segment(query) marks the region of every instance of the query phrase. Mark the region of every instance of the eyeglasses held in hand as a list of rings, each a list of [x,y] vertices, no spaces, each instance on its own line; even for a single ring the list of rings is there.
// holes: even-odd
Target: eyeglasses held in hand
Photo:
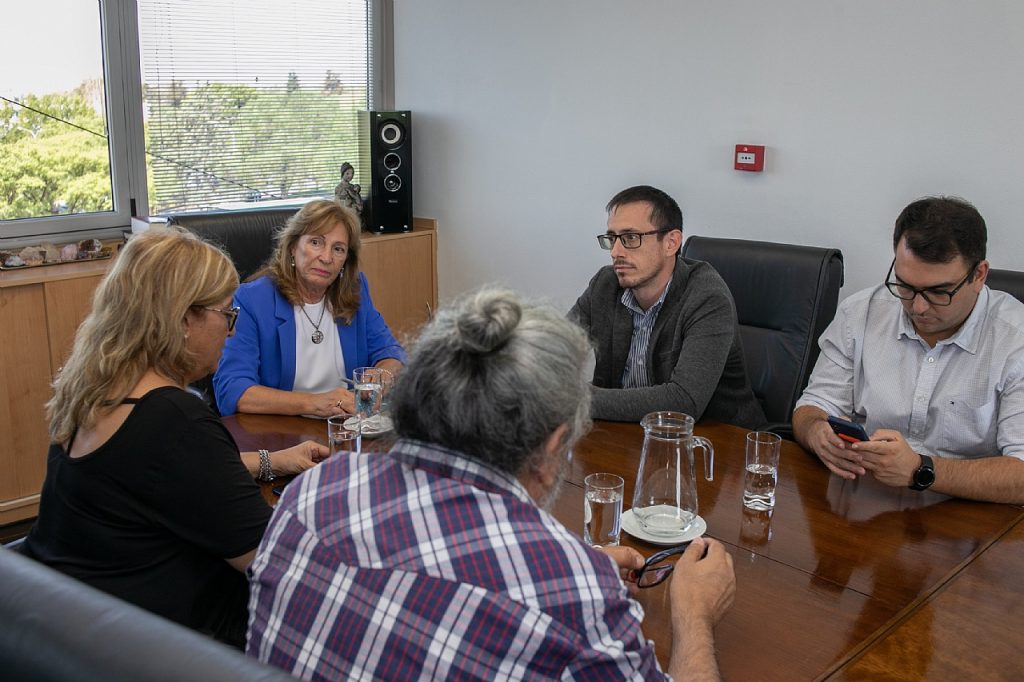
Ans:
[[[894,272],[895,258],[886,277],[885,285],[892,295],[903,300],[912,301],[917,295],[921,295],[924,300],[934,306],[950,306],[953,297],[972,277],[980,263],[975,263],[969,270],[966,276],[951,290],[931,288],[919,289],[897,281],[889,281]]]
[[[608,233],[597,235],[597,239],[602,249],[610,251],[613,247],[616,239],[620,240],[624,248],[633,249],[640,247],[644,236],[666,233],[672,230],[667,229],[660,229],[658,230],[643,232],[629,232],[620,234]]]
[[[233,331],[240,311],[240,307],[233,307],[226,310],[207,306],[202,306],[203,309],[210,311],[221,313],[227,320],[228,328],[227,330],[229,334]]]
[[[667,561],[670,557],[684,553],[690,543],[686,542],[657,553],[649,557],[641,568],[633,571],[632,576],[638,587],[643,588],[653,587],[661,583],[669,577],[674,569],[676,563]]]

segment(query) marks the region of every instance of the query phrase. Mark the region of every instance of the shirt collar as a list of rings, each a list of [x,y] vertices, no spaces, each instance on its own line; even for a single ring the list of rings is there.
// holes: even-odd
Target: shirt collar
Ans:
[[[968,317],[954,335],[937,343],[936,346],[955,344],[973,355],[977,349],[984,320],[987,315],[989,296],[988,288],[984,287],[980,293],[972,310]],[[898,338],[920,339],[921,338],[914,328],[909,316],[901,305],[898,329]]]
[[[665,299],[672,282],[671,278],[667,283],[658,300],[646,311],[641,309],[633,293],[632,289],[628,288],[623,291],[620,302],[631,311],[642,315],[655,314],[659,311]]]
[[[515,476],[463,453],[413,439],[398,439],[388,453],[412,467],[429,471],[439,476],[456,480],[478,488],[511,495],[524,502],[536,504],[523,485]]]

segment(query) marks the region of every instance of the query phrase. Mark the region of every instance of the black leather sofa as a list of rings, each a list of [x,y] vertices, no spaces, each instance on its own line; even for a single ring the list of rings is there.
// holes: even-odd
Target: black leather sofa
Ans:
[[[238,680],[275,682],[294,679],[283,671],[273,668],[213,640],[90,587],[8,549],[0,549],[0,679],[53,681],[108,682],[115,680]]]
[[[223,211],[167,215],[168,223],[178,225],[223,248],[232,258],[242,281],[258,270],[271,254],[274,246],[273,237],[297,211],[298,207],[283,208],[268,208],[233,211]]]

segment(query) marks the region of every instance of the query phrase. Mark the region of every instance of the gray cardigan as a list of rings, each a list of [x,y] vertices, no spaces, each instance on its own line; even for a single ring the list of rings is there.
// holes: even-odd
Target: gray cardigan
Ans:
[[[590,335],[595,344],[596,358],[592,411],[593,418],[622,421],[638,421],[647,413],[660,410],[672,410],[687,413],[699,421],[702,417],[754,429],[764,426],[767,420],[753,393],[745,369],[738,331],[734,302],[726,284],[709,263],[679,257],[676,261],[670,288],[656,321],[648,348],[647,365],[651,371],[653,386],[623,389],[621,381],[633,333],[632,314],[619,300],[623,294],[611,265],[604,267],[595,276],[569,313]]]

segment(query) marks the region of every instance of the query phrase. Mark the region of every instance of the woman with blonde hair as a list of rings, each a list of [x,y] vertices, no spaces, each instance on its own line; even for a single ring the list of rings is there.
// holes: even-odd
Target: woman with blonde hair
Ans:
[[[367,279],[359,271],[360,219],[353,211],[332,200],[312,200],[296,213],[276,237],[276,248],[266,265],[238,290],[234,303],[240,310],[235,336],[228,340],[214,382],[217,405],[223,415],[239,412],[325,416],[355,411],[353,394],[344,387],[357,367],[376,366],[396,372],[406,356],[371,301]]]
[[[299,473],[327,455],[326,447],[310,442],[279,452],[241,453],[216,414],[184,387],[215,369],[225,338],[231,333],[237,312],[229,306],[239,279],[228,257],[219,249],[177,229],[155,229],[131,238],[96,291],[91,312],[79,328],[71,355],[54,381],[54,395],[47,405],[51,442],[39,516],[24,546],[25,553],[73,577],[160,615],[239,646],[244,644],[248,585],[244,575],[271,515],[253,476]]]

